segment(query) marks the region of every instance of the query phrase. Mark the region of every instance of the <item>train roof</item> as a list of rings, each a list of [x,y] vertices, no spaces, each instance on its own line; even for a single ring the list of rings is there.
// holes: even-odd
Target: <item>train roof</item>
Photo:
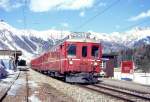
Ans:
[[[91,39],[86,39],[88,38],[84,39],[85,38],[79,39],[75,38],[73,39],[67,39],[66,42],[82,42],[95,43],[100,43],[100,41]]]
[[[73,42],[89,42],[96,43],[100,43],[100,41],[96,39],[97,38],[93,36],[93,38],[91,34],[92,33],[80,32],[72,32],[72,33],[64,38],[65,39],[60,40],[60,43],[57,44],[60,44],[66,41]]]
[[[71,34],[67,36],[63,39],[62,39],[55,45],[50,49],[50,51],[57,47],[58,46],[65,42],[83,42],[96,43],[100,43],[100,41],[95,38],[97,37],[91,37],[91,33],[81,32],[72,32]]]
[[[76,42],[89,42],[96,43],[100,43],[100,41],[96,39],[97,38],[93,36],[93,38],[91,34],[92,33],[80,32],[74,32],[69,35],[69,39],[65,40],[67,41]]]

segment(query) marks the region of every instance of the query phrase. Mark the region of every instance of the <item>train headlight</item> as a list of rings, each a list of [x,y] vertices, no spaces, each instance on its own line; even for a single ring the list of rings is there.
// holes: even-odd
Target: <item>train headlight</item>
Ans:
[[[96,62],[94,62],[94,66],[97,66],[99,64]]]
[[[69,64],[72,65],[73,63],[73,61],[69,61]]]

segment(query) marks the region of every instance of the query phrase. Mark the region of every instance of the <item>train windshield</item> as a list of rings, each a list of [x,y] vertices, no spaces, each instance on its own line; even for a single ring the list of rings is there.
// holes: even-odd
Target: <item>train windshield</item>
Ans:
[[[76,45],[74,44],[69,44],[67,50],[68,56],[76,56]]]
[[[91,56],[92,55],[94,57],[98,57],[98,51],[99,47],[97,46],[92,46]]]

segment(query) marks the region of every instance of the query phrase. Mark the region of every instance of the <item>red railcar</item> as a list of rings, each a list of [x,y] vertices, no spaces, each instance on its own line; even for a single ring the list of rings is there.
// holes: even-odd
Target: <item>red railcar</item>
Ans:
[[[49,75],[57,77],[64,77],[64,78],[67,82],[71,82],[86,83],[97,82],[97,78],[96,77],[99,73],[101,69],[100,66],[101,65],[102,49],[100,42],[95,40],[96,39],[89,39],[89,35],[84,33],[81,33],[79,34],[83,36],[80,38],[76,36],[78,33],[72,33],[74,34],[70,35],[67,37],[61,42],[55,46],[48,52],[44,53],[40,56],[32,60],[31,63],[32,68],[39,71],[48,73]]]

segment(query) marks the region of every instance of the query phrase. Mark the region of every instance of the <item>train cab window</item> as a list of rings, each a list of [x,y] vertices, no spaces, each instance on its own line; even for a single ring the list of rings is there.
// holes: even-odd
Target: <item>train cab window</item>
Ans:
[[[63,45],[60,45],[60,49],[64,48],[63,47]]]
[[[98,51],[99,47],[97,46],[92,46],[92,48],[91,55],[95,57],[98,57]]]
[[[76,45],[74,44],[69,44],[67,50],[68,56],[76,56]]]
[[[62,45],[60,45],[60,49],[62,49]]]
[[[83,46],[82,49],[82,57],[86,57],[87,55],[87,46]]]

